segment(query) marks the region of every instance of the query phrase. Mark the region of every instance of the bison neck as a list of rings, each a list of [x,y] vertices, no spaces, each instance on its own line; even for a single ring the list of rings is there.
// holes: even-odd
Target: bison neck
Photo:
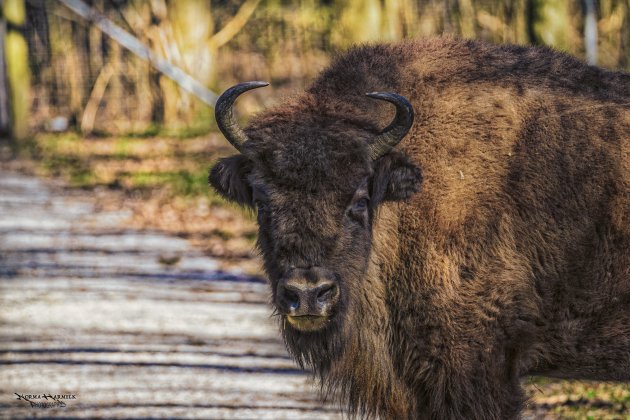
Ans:
[[[377,415],[386,418],[407,418],[415,409],[411,406],[414,400],[409,390],[398,377],[391,354],[391,334],[390,315],[387,309],[388,283],[384,280],[391,277],[391,270],[397,266],[398,254],[398,204],[386,204],[381,207],[376,215],[373,230],[372,248],[367,273],[348,311],[348,318],[344,325],[343,337],[348,340],[341,356],[331,364],[326,372],[322,372],[323,389],[327,393],[332,393],[355,412],[369,416]]]

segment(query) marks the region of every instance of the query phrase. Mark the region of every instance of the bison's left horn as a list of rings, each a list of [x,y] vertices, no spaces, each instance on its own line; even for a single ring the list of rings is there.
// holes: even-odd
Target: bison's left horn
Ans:
[[[395,93],[383,92],[366,93],[368,97],[389,102],[396,106],[396,114],[394,119],[390,125],[383,130],[383,132],[373,139],[369,145],[370,155],[374,161],[387,153],[401,141],[411,128],[414,120],[414,111],[412,106],[408,100],[404,97]]]
[[[233,113],[233,105],[238,96],[246,91],[270,85],[269,83],[261,81],[252,81],[238,84],[226,90],[218,99],[215,108],[215,117],[218,127],[226,138],[237,150],[241,151],[242,145],[247,141],[247,137],[245,133],[238,125]]]

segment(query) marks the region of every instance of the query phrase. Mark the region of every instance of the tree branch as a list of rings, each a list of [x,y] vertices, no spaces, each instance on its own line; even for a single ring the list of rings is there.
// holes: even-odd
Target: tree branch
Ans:
[[[239,9],[233,18],[218,32],[213,35],[210,40],[211,44],[216,48],[219,48],[231,40],[243,28],[254,12],[260,0],[247,0]]]

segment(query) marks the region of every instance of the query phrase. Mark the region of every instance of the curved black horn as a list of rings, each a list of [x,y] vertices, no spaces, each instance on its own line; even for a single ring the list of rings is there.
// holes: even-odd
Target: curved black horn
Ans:
[[[389,102],[396,106],[396,114],[394,119],[390,125],[384,129],[382,133],[372,140],[369,145],[370,154],[373,160],[375,160],[387,153],[401,141],[411,128],[414,120],[414,111],[412,106],[408,100],[404,97],[395,93],[383,92],[366,93],[368,97]]]
[[[243,144],[247,141],[247,137],[243,130],[238,125],[233,113],[232,107],[238,96],[246,91],[270,85],[269,83],[261,81],[252,81],[235,85],[228,89],[219,97],[215,106],[215,117],[218,127],[226,138],[236,149],[240,151]]]

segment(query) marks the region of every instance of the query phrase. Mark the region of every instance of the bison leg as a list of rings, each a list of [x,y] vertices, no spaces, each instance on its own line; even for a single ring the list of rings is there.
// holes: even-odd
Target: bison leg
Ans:
[[[430,384],[425,388],[423,402],[419,405],[425,407],[424,414],[428,414],[428,418],[469,419],[476,418],[504,420],[517,418],[525,400],[518,379],[508,377],[505,372],[498,372],[489,367],[480,365],[467,375],[462,375],[462,371],[454,366],[450,369],[439,367],[432,385]]]

